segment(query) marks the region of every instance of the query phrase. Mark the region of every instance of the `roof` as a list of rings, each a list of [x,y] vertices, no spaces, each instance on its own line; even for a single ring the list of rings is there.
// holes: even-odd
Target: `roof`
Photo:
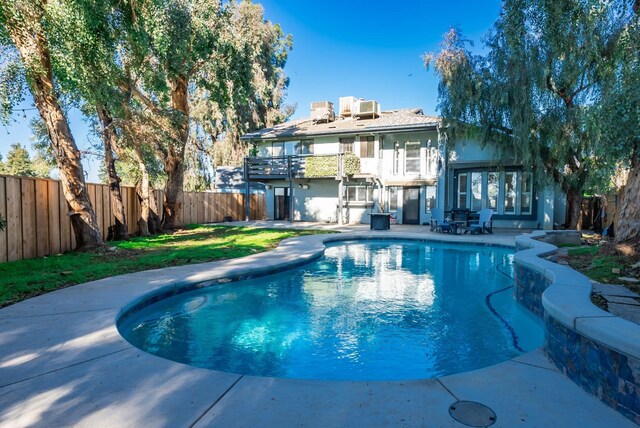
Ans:
[[[301,137],[323,135],[346,134],[365,131],[369,132],[382,131],[424,129],[435,129],[440,121],[440,117],[424,115],[420,108],[388,111],[383,111],[380,117],[373,119],[359,119],[354,117],[342,119],[326,123],[315,123],[310,119],[298,119],[243,135],[241,140],[265,140],[280,139],[290,137]]]

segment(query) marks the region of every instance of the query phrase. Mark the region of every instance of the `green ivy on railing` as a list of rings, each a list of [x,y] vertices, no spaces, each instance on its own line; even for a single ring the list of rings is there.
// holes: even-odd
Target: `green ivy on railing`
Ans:
[[[305,158],[305,168],[304,177],[310,178],[327,177],[335,177],[337,174],[337,155],[331,156],[311,156]]]
[[[343,167],[344,175],[349,176],[360,173],[360,158],[356,155],[352,153],[346,153],[343,158]]]
[[[338,175],[337,165],[338,159],[338,155],[331,155],[327,156],[310,156],[305,158],[304,178],[335,177]],[[342,156],[343,162],[343,169],[344,175],[349,176],[360,173],[360,160],[358,156],[352,153],[347,153]]]

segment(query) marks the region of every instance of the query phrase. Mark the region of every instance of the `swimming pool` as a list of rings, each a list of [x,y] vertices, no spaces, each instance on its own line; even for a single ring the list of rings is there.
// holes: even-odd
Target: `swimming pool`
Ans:
[[[195,366],[248,375],[329,380],[402,380],[428,378],[472,370],[498,363],[540,346],[543,340],[543,327],[539,319],[516,303],[512,296],[512,249],[498,247],[429,242],[372,240],[328,243],[324,257],[298,268],[262,277],[216,285],[167,298],[126,316],[118,322],[120,333],[133,345],[158,356]]]

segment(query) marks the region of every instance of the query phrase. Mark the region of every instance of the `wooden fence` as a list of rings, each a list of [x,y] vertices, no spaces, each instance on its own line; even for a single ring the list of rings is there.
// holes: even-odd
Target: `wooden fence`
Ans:
[[[24,177],[0,176],[0,215],[7,220],[7,227],[0,235],[0,263],[61,253],[75,248],[75,239],[70,222],[68,205],[63,194],[60,181],[55,180]],[[222,222],[227,216],[236,221],[245,219],[244,194],[238,194],[207,192],[183,192],[182,219],[184,224]],[[111,211],[110,193],[107,185],[97,184],[88,184],[88,190],[104,239],[107,239],[108,229],[115,221]],[[140,213],[140,205],[134,187],[122,186],[122,195],[129,232],[136,235],[139,231],[137,223]],[[265,198],[264,194],[251,194],[251,219],[262,219],[266,218]],[[163,192],[156,189],[155,194],[159,212],[161,212]]]

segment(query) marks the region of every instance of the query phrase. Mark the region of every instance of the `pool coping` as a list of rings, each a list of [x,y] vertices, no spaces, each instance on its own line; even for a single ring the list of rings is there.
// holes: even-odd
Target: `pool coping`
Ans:
[[[511,425],[527,418],[534,427],[547,420],[549,406],[564,403],[552,420],[564,417],[565,399],[570,396],[576,409],[590,399],[553,368],[538,350],[491,367],[439,378],[401,382],[308,381],[245,376],[192,367],[160,358],[134,348],[120,336],[116,325],[119,315],[152,293],[162,293],[189,285],[251,273],[261,275],[311,261],[323,254],[325,242],[355,239],[398,239],[495,245],[494,237],[467,237],[464,242],[449,236],[417,236],[413,233],[381,232],[374,231],[296,237],[285,240],[275,249],[242,258],[121,275],[70,287],[0,309],[0,425],[31,426],[71,425],[78,426],[139,426],[143,422],[155,426],[204,426],[226,420],[234,425],[251,425],[251,418],[265,426],[282,426],[283,420],[315,426],[340,426],[347,422],[368,420],[371,426],[401,423],[421,426],[427,421],[454,426],[447,412],[447,405],[461,398],[487,402]],[[583,412],[585,427],[612,421],[622,427],[628,421],[595,400],[587,412]],[[245,408],[248,397],[256,404],[256,412],[247,412]],[[550,402],[524,401],[538,393],[541,401],[557,394]],[[417,396],[427,401],[418,406],[406,404]],[[523,384],[513,385],[513,376],[520,376]],[[246,396],[245,389],[264,391]],[[338,408],[342,409],[334,423],[326,423],[334,419]],[[486,392],[503,384],[493,395]],[[290,402],[298,402],[298,410],[292,409]],[[375,408],[366,407],[369,402],[377,402]],[[319,411],[315,403],[326,403]],[[513,238],[500,238],[510,242],[513,247]],[[399,415],[404,419],[388,419]]]
[[[514,259],[515,292],[517,300],[545,321],[545,352],[556,367],[582,388],[635,423],[640,425],[640,325],[616,316],[594,305],[591,300],[592,286],[590,279],[567,266],[558,264],[552,260],[558,248],[553,244],[567,240],[580,244],[581,236],[577,231],[536,231],[528,235],[516,237],[516,253]]]
[[[515,263],[526,267],[542,275],[552,283],[542,295],[542,304],[547,315],[588,338],[631,357],[640,358],[640,325],[616,316],[595,306],[591,301],[592,284],[588,277],[566,266],[558,264],[544,258],[555,254],[558,248],[551,243],[541,241],[547,238],[562,235],[563,231],[535,231],[530,234],[516,237],[516,248],[528,248],[517,251],[514,257]]]

